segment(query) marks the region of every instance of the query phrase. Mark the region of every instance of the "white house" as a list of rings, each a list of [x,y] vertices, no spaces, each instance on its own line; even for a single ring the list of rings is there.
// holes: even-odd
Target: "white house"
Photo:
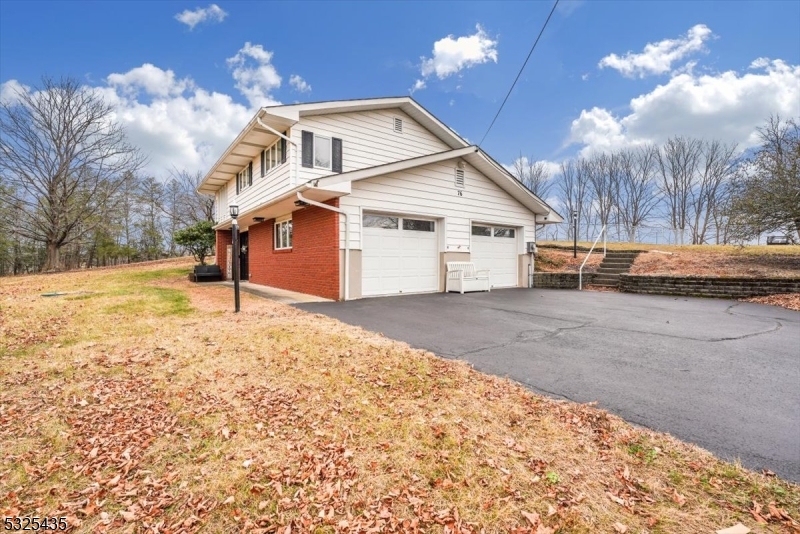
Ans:
[[[240,275],[252,282],[341,300],[372,296],[444,291],[446,261],[472,261],[478,269],[490,269],[493,287],[526,286],[528,258],[526,243],[535,241],[534,225],[562,222],[561,217],[477,146],[471,145],[408,96],[288,105],[261,108],[207,174],[197,190],[216,196],[217,262],[228,277],[231,236],[230,204],[239,205],[241,238]]]

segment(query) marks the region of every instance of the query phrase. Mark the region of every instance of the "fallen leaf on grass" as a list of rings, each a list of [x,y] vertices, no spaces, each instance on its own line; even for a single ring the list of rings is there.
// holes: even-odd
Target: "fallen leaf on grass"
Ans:
[[[615,522],[613,526],[614,530],[618,533],[620,534],[624,534],[627,532],[628,528],[627,526],[619,522]]]
[[[536,527],[540,522],[540,515],[535,512],[531,513],[523,511],[522,510],[522,515],[530,522],[532,526]]]
[[[677,506],[682,506],[686,503],[686,499],[684,496],[677,492],[677,490],[673,489],[672,498],[673,502],[674,502],[679,505]]]
[[[124,511],[120,511],[120,514],[125,521],[127,522],[131,522],[136,521],[137,517],[135,513],[122,510]]]
[[[228,505],[234,503],[235,499],[234,496],[229,496],[228,499],[227,497],[223,503],[223,505]]]

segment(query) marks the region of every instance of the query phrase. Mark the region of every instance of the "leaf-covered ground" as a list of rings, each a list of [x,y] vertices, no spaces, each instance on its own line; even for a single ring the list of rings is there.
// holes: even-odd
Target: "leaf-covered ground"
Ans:
[[[633,427],[594,407],[542,398],[507,380],[484,375],[459,362],[445,360],[374,333],[244,294],[241,313],[233,314],[230,289],[186,282],[188,262],[0,280],[0,516],[65,516],[73,532],[521,532],[709,532],[741,523],[757,532],[800,532],[800,488],[768,473],[753,473],[665,435]],[[57,290],[62,296],[40,296]]]

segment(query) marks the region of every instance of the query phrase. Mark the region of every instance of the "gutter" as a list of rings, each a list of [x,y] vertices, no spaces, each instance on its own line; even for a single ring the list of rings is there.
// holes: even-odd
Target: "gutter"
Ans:
[[[349,279],[350,255],[350,231],[348,214],[344,210],[315,201],[304,197],[300,191],[297,191],[296,195],[299,200],[313,206],[332,211],[344,216],[345,222],[345,246],[344,269],[344,301],[349,300],[349,287],[350,283]]]

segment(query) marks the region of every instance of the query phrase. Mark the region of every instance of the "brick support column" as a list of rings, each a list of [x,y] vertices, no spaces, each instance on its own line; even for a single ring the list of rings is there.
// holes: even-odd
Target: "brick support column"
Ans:
[[[227,246],[232,245],[232,234],[231,230],[216,230],[216,243],[215,247],[216,253],[216,263],[222,271],[223,275],[223,280],[227,279]]]

